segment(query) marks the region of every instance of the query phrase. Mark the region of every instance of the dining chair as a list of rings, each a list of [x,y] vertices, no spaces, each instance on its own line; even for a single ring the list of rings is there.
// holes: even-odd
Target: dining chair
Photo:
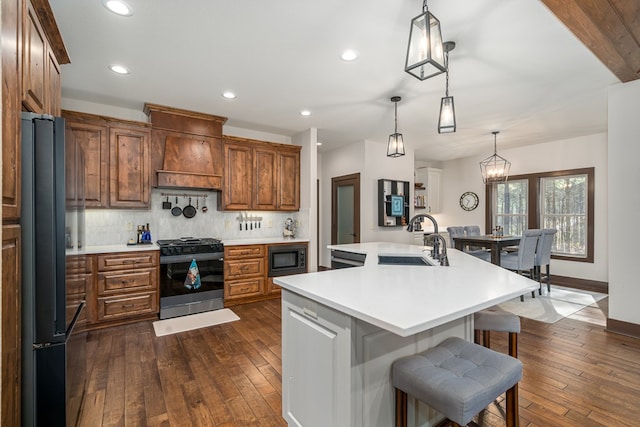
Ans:
[[[534,266],[535,272],[538,278],[540,286],[539,289],[539,294],[542,295],[542,272],[541,267],[546,265],[546,277],[547,291],[550,292],[550,260],[551,252],[557,229],[548,228],[550,229],[543,229],[542,234],[539,240],[535,258]]]
[[[463,247],[463,252],[489,262],[491,258],[491,252],[480,249],[472,250],[469,246]],[[449,232],[451,244],[451,247],[455,248],[455,243],[454,239],[457,237],[463,237],[466,235],[465,231],[466,227],[460,226],[454,226],[452,227],[447,227],[447,231]]]
[[[481,235],[481,231],[479,226],[475,225],[470,225],[472,226],[464,226],[465,234],[468,236],[479,236]],[[478,246],[470,246],[469,249],[471,251],[486,251],[484,247]]]
[[[536,251],[539,239],[542,234],[542,230],[538,229],[530,229],[524,231],[517,252],[504,254],[501,257],[500,265],[504,268],[514,271],[534,279],[535,275],[534,271],[535,263]],[[535,291],[532,291],[532,297],[535,297]],[[521,296],[521,302],[525,299]]]

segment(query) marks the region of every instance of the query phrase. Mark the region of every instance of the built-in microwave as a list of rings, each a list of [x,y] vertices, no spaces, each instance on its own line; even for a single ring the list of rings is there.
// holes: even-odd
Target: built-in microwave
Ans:
[[[307,273],[306,260],[307,245],[298,244],[287,244],[285,245],[275,245],[269,246],[268,255],[269,266],[268,267],[268,276],[272,277],[303,273]]]

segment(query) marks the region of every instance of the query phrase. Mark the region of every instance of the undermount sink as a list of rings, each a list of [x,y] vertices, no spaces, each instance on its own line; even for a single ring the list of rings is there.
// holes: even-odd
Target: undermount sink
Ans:
[[[379,255],[379,264],[388,265],[413,265],[430,266],[434,265],[430,263],[421,256],[387,256]]]

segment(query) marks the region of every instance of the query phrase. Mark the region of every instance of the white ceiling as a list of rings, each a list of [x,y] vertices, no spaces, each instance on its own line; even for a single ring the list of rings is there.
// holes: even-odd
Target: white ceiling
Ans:
[[[388,99],[396,94],[403,98],[398,105],[398,131],[404,134],[405,143],[416,150],[416,160],[443,160],[493,153],[493,130],[499,130],[497,150],[607,131],[607,88],[620,81],[538,0],[429,0],[429,9],[441,22],[443,39],[455,41],[457,46],[450,54],[450,93],[455,99],[458,128],[456,134],[437,134],[439,104],[445,90],[445,74],[421,82],[403,71],[410,21],[422,11],[422,0],[187,0],[126,0],[136,13],[131,17],[120,17],[106,10],[100,0],[49,0],[72,62],[62,67],[63,97],[142,110],[144,101],[228,117],[227,125],[287,135],[291,135],[316,126],[323,150],[365,139],[385,144],[393,128],[393,103]],[[347,47],[359,51],[360,59],[347,63],[338,57]],[[130,75],[118,76],[106,68],[115,62],[129,67]],[[220,94],[227,89],[237,93],[237,100],[226,100]],[[304,118],[298,112],[308,108],[313,114]]]

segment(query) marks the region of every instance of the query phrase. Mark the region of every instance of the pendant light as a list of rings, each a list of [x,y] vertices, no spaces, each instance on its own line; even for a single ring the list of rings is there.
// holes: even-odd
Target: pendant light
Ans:
[[[397,131],[397,103],[402,100],[400,96],[394,96],[390,99],[395,105],[395,118],[394,133],[389,136],[387,152],[387,157],[397,157],[405,155],[405,151],[403,139],[403,135]]]
[[[480,165],[483,181],[485,184],[489,184],[499,182],[503,182],[507,181],[510,169],[511,163],[507,160],[497,154],[497,142],[496,142],[498,131],[493,131],[494,139],[494,154],[481,161]]]
[[[441,100],[441,105],[438,126],[438,133],[451,133],[456,131],[456,122],[453,96],[449,96],[448,88],[449,82],[449,52],[454,49],[456,45],[455,42],[449,41],[443,44],[445,54],[446,74],[446,85],[445,96]]]
[[[446,66],[444,58],[440,25],[439,20],[428,11],[427,0],[423,0],[423,13],[412,19],[409,38],[405,68],[405,71],[422,81],[439,74],[445,72]]]

